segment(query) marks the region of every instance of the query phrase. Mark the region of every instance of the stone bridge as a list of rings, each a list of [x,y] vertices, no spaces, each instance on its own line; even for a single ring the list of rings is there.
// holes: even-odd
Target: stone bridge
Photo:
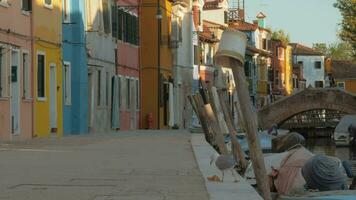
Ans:
[[[264,129],[268,129],[273,124],[281,124],[285,121],[294,116],[302,112],[311,110],[322,109],[335,110],[340,111],[344,113],[351,114],[356,114],[356,96],[352,94],[337,88],[308,88],[290,96],[286,97],[269,105],[258,110],[259,127]]]

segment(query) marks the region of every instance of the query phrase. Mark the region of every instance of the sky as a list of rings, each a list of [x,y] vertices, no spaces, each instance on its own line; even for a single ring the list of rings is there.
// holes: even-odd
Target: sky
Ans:
[[[250,22],[255,19],[258,12],[262,11],[267,16],[266,21],[266,27],[270,27],[273,30],[281,29],[290,34],[291,42],[296,42],[310,46],[314,43],[326,43],[328,44],[337,41],[337,33],[340,28],[339,24],[342,18],[338,9],[333,7],[333,3],[337,0],[245,0],[246,20]],[[237,0],[230,0],[230,4],[233,1],[237,2]]]

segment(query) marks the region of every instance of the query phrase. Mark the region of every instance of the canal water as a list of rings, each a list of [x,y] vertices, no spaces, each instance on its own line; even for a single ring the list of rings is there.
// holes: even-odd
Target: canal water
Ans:
[[[296,131],[302,134],[306,139],[306,146],[309,150],[315,154],[320,154],[337,157],[343,161],[344,160],[350,160],[353,166],[353,171],[355,175],[356,173],[356,145],[351,146],[347,147],[336,147],[332,139],[331,138],[331,134],[333,133],[334,129],[327,129],[329,130],[321,129],[311,129],[307,130],[302,130]]]

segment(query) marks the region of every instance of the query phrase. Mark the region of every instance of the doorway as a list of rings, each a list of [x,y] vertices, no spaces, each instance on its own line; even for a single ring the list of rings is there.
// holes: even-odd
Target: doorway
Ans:
[[[20,116],[19,118],[20,112],[20,97],[19,70],[19,51],[14,49],[11,53],[11,130],[12,134],[19,134],[20,132],[20,121],[19,123]]]
[[[51,133],[57,133],[57,93],[56,74],[56,65],[53,63],[51,63],[50,66],[50,98],[49,96],[50,102],[50,123]]]

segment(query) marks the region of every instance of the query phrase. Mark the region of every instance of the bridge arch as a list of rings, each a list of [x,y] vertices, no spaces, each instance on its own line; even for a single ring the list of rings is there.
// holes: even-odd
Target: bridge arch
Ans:
[[[308,88],[297,93],[291,96],[286,97],[274,103],[262,108],[263,109],[258,110],[258,115],[259,127],[264,129],[268,129],[273,124],[279,124],[292,117],[300,113],[310,110],[318,110],[322,109],[331,110],[336,110],[348,114],[356,114],[356,96],[352,94],[337,88]]]

